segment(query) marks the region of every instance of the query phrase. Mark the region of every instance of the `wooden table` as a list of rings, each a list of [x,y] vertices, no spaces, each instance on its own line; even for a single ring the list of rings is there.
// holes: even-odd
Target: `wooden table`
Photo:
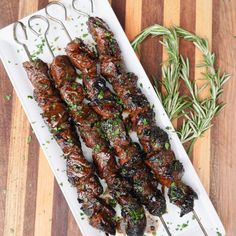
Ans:
[[[235,79],[236,71],[235,61],[236,55],[236,41],[233,37],[236,33],[236,0],[112,0],[111,4],[128,36],[131,39],[145,27],[157,23],[167,26],[178,25],[207,38],[217,56],[218,62],[222,69],[233,74],[233,78],[225,87],[222,98],[227,103],[227,107],[214,121],[214,127],[201,138],[194,147],[192,161],[204,185],[226,228],[228,236],[236,235],[236,203],[236,189],[234,185],[236,181],[236,83]],[[28,122],[18,99],[12,87],[2,64],[0,64],[1,79],[0,86],[0,176],[0,234],[5,236],[14,235],[18,236],[43,235],[67,236],[76,235],[81,235],[61,192],[51,172]],[[0,27],[3,27],[45,6],[49,2],[46,0],[0,0]],[[160,78],[161,70],[159,65],[165,55],[156,39],[145,42],[141,49],[142,54],[141,61],[148,75],[155,75]],[[181,41],[181,52],[189,57],[192,65],[191,75],[193,79],[200,77],[200,72],[192,66],[200,58],[200,54],[192,45]]]

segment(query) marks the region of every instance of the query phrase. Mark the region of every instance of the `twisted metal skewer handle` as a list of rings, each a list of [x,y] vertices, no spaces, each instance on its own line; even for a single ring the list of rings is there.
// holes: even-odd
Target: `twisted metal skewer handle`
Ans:
[[[91,16],[87,13],[81,10],[76,7],[76,1],[78,0],[72,0],[72,8],[77,12],[82,15],[89,17]],[[88,0],[90,1],[91,9],[91,13],[95,12],[94,11],[94,7],[93,0]]]
[[[55,57],[55,56],[52,49],[51,48],[49,42],[47,38],[47,36],[50,26],[50,24],[47,18],[41,15],[35,15],[31,16],[28,20],[28,26],[33,33],[38,36],[43,35],[44,35],[45,40],[49,50],[53,58]],[[34,29],[31,23],[32,23],[33,19],[34,20],[36,19],[40,19],[44,21],[45,23],[46,21],[46,28],[44,32],[39,32]]]
[[[23,40],[26,41],[28,40],[27,30],[26,32],[26,26],[20,21],[18,21],[14,23],[13,28],[13,37],[16,42],[21,45],[22,45],[26,53],[29,60],[32,61],[31,55],[29,50],[25,42],[23,42],[18,39],[17,30],[18,26],[20,26],[22,31],[23,31],[25,39]]]
[[[53,5],[57,5],[63,8],[64,12],[65,19],[66,21],[68,17],[67,10],[64,4],[60,2],[56,1],[53,1],[49,3],[48,4],[45,8],[45,12],[47,16],[50,20],[54,21],[59,24],[60,24],[62,28],[63,28],[67,35],[70,41],[72,41],[72,38],[69,33],[67,29],[62,21],[55,17],[50,14],[49,15],[48,8]]]

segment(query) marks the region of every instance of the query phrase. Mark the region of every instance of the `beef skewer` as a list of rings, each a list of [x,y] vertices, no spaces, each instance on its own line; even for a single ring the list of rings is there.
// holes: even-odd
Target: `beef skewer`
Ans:
[[[79,140],[69,120],[69,116],[67,110],[62,101],[58,93],[52,84],[49,78],[47,65],[39,59],[32,61],[27,46],[19,41],[16,34],[16,29],[19,24],[24,32],[26,37],[26,33],[25,26],[20,22],[16,22],[14,26],[14,37],[15,41],[24,47],[29,59],[30,60],[23,63],[24,68],[32,85],[34,88],[34,97],[42,111],[42,115],[44,120],[66,157],[68,179],[73,186],[77,189],[78,195],[78,201],[82,204],[81,208],[89,218],[89,222],[93,227],[113,235],[115,234],[115,229],[116,223],[113,219],[115,215],[115,211],[105,201],[99,197],[102,194],[103,190],[98,178],[95,174],[92,166],[84,157],[81,149]]]
[[[146,163],[151,169],[163,186],[165,186],[169,188],[168,194],[170,201],[181,209],[181,216],[190,212],[197,216],[197,215],[194,209],[194,199],[198,199],[197,195],[192,188],[182,182],[181,178],[184,170],[182,164],[176,159],[174,154],[170,148],[170,144],[167,133],[156,125],[155,114],[147,99],[137,85],[137,76],[132,73],[128,73],[125,71],[119,46],[108,26],[103,20],[97,17],[89,17],[87,24],[88,24],[89,31],[97,44],[97,48],[101,65],[101,73],[105,79],[111,83],[115,91],[124,104],[125,105],[125,109],[129,111],[133,128],[137,133],[144,150],[147,154]],[[207,233],[198,216],[196,218],[205,236]]]
[[[193,210],[193,204],[194,200],[197,196],[195,192],[188,186],[182,183],[181,179],[183,172],[183,166],[175,157],[174,153],[170,149],[170,145],[167,133],[156,125],[155,115],[147,99],[137,85],[137,77],[132,73],[127,73],[124,69],[120,48],[112,33],[105,22],[99,18],[90,17],[88,21],[88,26],[89,30],[97,44],[101,66],[101,73],[112,85],[114,90],[122,101],[130,116],[132,124],[132,128],[137,132],[140,141],[147,156],[145,162],[152,170],[161,183],[163,185],[169,188],[168,194],[171,202],[172,202],[181,208],[181,216]]]
[[[113,152],[106,141],[102,136],[100,128],[99,117],[88,104],[83,103],[84,97],[84,93],[82,85],[76,82],[77,74],[75,70],[67,56],[54,56],[53,51],[52,53],[54,59],[50,67],[50,73],[54,83],[60,94],[62,99],[67,105],[70,111],[70,115],[76,126],[79,130],[83,140],[88,147],[92,149],[92,157],[99,177],[105,180],[111,193],[114,198],[121,206],[121,213],[125,223],[126,232],[128,236],[143,236],[146,225],[146,219],[144,209],[131,194],[132,187],[128,181],[127,181],[119,175],[119,169],[116,163]]]

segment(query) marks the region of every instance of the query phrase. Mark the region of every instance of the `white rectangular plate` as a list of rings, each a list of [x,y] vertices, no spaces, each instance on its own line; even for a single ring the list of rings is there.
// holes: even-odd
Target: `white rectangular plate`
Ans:
[[[98,231],[90,226],[87,220],[81,219],[80,210],[80,205],[78,204],[76,190],[68,183],[65,170],[66,166],[64,160],[61,156],[62,152],[45,125],[40,114],[40,109],[35,101],[27,97],[32,94],[32,87],[21,64],[27,59],[26,55],[21,46],[17,44],[13,39],[13,25],[10,25],[0,30],[0,55],[6,70],[19,98],[38,139],[47,159],[74,216],[84,236],[104,235],[104,233]],[[129,71],[136,73],[139,78],[139,83],[143,84],[142,90],[149,100],[154,105],[158,125],[167,131],[171,141],[171,145],[178,159],[183,163],[185,170],[183,180],[193,188],[197,192],[199,199],[195,201],[195,209],[208,233],[209,236],[221,235],[225,234],[224,228],[195,171],[162,106],[146,74],[134,52],[109,3],[107,0],[94,0],[94,15],[100,17],[106,21],[115,35],[121,48],[126,65]],[[168,213],[163,216],[173,235],[194,235],[199,236],[203,235],[199,226],[191,213],[181,218],[179,216],[179,209],[167,201]],[[73,11],[69,0],[62,0],[68,10],[68,19],[65,24],[72,37],[83,37],[86,42],[93,43],[91,36],[87,35],[86,17],[81,17]],[[49,42],[56,48],[54,53],[59,54],[64,53],[63,48],[68,43],[68,39],[59,25],[50,21]],[[31,53],[37,50],[36,45],[41,43],[41,38],[34,35],[27,29],[29,37],[28,45]],[[52,58],[45,45],[43,52],[39,57],[50,64]],[[50,12],[55,15],[60,15],[63,20],[63,12],[57,7],[51,7]],[[157,223],[157,235],[166,235],[165,231],[162,225]],[[88,1],[83,0],[80,7],[89,13]],[[89,160],[91,157],[91,151],[83,145],[84,154]],[[27,25],[28,16],[20,21]],[[44,15],[44,9],[34,14],[40,14]],[[34,25],[37,27],[44,27],[40,22],[40,26]],[[171,127],[171,130],[166,130],[166,127]],[[146,235],[155,235],[151,233],[146,233]],[[154,218],[155,223],[159,218]],[[197,158],[205,158],[200,156]]]

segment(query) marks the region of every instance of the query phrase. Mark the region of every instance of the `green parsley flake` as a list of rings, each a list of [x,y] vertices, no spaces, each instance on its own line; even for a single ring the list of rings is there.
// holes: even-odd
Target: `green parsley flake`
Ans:
[[[5,95],[4,98],[6,101],[10,101],[12,97],[12,95],[8,94],[10,95]]]
[[[32,140],[32,136],[30,134],[27,139],[27,143],[29,144]]]
[[[147,119],[145,117],[143,120],[143,124],[146,125],[150,124],[149,123]]]
[[[105,91],[101,90],[98,95],[98,99],[103,99],[104,97],[104,92]]]
[[[32,99],[33,99],[33,96],[29,95],[28,94],[27,98]]]

